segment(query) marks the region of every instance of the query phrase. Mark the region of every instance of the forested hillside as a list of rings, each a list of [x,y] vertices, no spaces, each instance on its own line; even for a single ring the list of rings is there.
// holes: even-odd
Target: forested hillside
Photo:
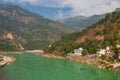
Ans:
[[[72,50],[76,48],[83,47],[85,50],[85,54],[89,53],[90,54],[96,53],[97,50],[101,48],[106,48],[104,47],[110,46],[112,47],[116,45],[116,44],[120,44],[120,36],[119,38],[120,34],[120,11],[115,11],[115,12],[107,14],[104,19],[101,20],[95,24],[85,29],[80,32],[76,32],[71,34],[66,35],[61,38],[62,39],[58,41],[53,44],[52,43],[52,47],[48,47],[46,50],[46,52],[59,54],[60,55],[66,55],[68,53],[74,51]]]

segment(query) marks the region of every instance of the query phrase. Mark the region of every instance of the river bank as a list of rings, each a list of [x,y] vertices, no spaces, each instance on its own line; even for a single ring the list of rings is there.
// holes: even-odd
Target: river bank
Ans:
[[[120,63],[114,62],[110,63],[112,62],[107,62],[107,61],[100,59],[102,58],[97,57],[97,55],[95,54],[83,56],[78,56],[72,55],[74,56],[69,55],[65,57],[56,55],[55,54],[51,54],[40,52],[36,51],[38,52],[34,52],[28,51],[30,53],[32,53],[36,55],[37,56],[41,56],[50,58],[65,59],[74,61],[78,62],[92,65],[97,67],[100,68],[106,69],[114,71],[118,73],[120,73]],[[10,53],[15,54],[22,54],[26,53],[26,51],[19,51],[15,52],[3,52],[1,53],[8,54],[12,54]]]
[[[102,58],[97,57],[97,55],[96,54],[83,56],[68,56],[64,57],[60,56],[56,56],[55,54],[37,54],[40,56],[51,58],[64,59],[71,60],[76,62],[83,63],[95,66],[99,68],[106,69],[114,71],[118,73],[120,73],[120,63],[114,62],[110,63],[112,62],[107,62],[107,61],[100,59]]]
[[[72,56],[67,56],[68,59],[71,60],[83,63],[88,64],[95,66],[99,68],[106,69],[114,71],[118,73],[120,73],[120,63],[114,62],[109,62],[100,58],[99,56],[98,58],[96,54],[91,54],[93,55],[80,56],[76,57]]]

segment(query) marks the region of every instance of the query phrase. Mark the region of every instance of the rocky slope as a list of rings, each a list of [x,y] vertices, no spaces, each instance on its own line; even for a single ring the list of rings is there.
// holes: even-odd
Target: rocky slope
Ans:
[[[57,22],[52,21],[34,13],[28,11],[19,7],[14,5],[4,4],[0,4],[0,50],[19,50],[24,48],[27,49],[38,49],[42,48],[46,46],[50,43],[55,41],[59,39],[61,35],[65,35],[64,34],[73,32],[73,30],[69,28],[64,28],[66,27],[62,25],[57,23]]]

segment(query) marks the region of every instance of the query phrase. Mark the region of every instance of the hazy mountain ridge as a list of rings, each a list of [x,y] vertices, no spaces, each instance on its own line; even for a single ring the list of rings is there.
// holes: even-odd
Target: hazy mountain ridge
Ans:
[[[78,16],[65,19],[58,19],[57,21],[62,24],[67,25],[65,26],[71,27],[78,30],[79,29],[80,30],[85,28],[97,22],[105,17],[105,14],[101,14],[103,15],[94,15],[89,17],[83,16]]]
[[[115,12],[116,11],[120,11],[120,8],[116,8]]]

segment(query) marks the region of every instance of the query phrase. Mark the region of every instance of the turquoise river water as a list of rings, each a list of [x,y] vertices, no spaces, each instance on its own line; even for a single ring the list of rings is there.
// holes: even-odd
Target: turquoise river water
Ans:
[[[12,54],[8,56],[14,56],[16,59],[17,60],[13,63],[0,69],[0,80],[120,80],[120,74],[118,74],[114,72],[102,69],[99,69],[93,66],[79,63],[67,60],[63,60],[47,58],[33,55],[34,54],[21,54],[23,55],[16,54]]]

